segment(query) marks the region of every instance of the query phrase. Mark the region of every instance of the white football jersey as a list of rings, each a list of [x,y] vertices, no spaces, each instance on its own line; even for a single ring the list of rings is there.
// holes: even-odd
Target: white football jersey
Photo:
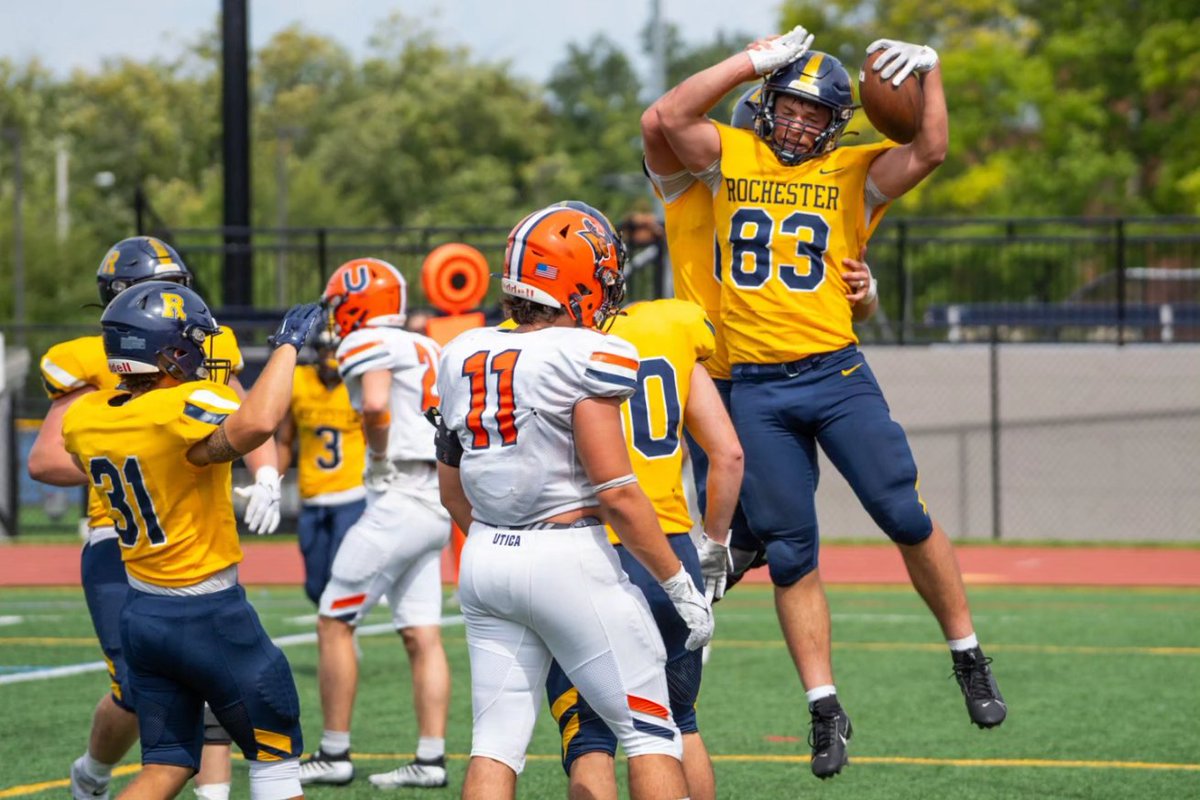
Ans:
[[[526,525],[568,510],[597,505],[596,494],[577,456],[572,431],[573,410],[578,401],[591,397],[629,398],[636,390],[639,361],[636,349],[623,339],[582,328],[554,327],[523,333],[489,327],[467,331],[448,344],[441,361],[438,384],[444,422],[458,437],[465,451],[460,466],[463,486],[477,520],[498,527]]]
[[[392,375],[390,398],[390,423],[388,455],[392,460],[420,460],[431,461],[435,460],[434,429],[422,414],[426,409],[437,405],[437,370],[440,348],[435,341],[422,335],[391,327],[366,327],[353,332],[344,338],[337,350],[339,370],[349,392],[351,403],[358,412],[362,410],[362,374],[379,370],[389,370]]]

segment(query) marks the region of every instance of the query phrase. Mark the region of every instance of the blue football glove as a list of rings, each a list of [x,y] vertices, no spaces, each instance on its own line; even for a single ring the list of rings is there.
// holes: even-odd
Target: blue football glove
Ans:
[[[310,338],[321,324],[324,318],[323,311],[319,303],[308,303],[294,306],[286,313],[277,330],[268,338],[268,342],[273,349],[290,343],[298,352]]]

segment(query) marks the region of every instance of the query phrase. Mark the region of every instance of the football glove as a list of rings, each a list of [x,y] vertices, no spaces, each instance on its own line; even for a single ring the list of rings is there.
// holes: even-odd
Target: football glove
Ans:
[[[272,348],[277,348],[288,343],[299,351],[324,321],[324,313],[319,303],[309,303],[294,306],[286,313],[275,333],[268,337],[268,342]]]
[[[732,570],[731,554],[727,545],[719,543],[702,533],[697,547],[702,575],[704,579],[705,596],[710,603],[721,598],[725,591],[729,574]]]
[[[898,87],[908,75],[915,71],[923,73],[932,70],[938,63],[938,53],[930,47],[886,39],[879,39],[869,45],[865,52],[869,54],[882,49],[885,53],[872,65],[873,70],[880,71],[880,77],[884,80],[891,78],[893,85]]]
[[[776,38],[756,43],[746,52],[757,75],[766,75],[802,57],[808,50],[814,38],[803,26],[797,26],[790,31]]]
[[[682,564],[679,571],[672,577],[659,583],[688,627],[690,632],[685,644],[687,650],[694,651],[702,647],[711,640],[715,624],[710,603],[698,590]]]
[[[251,531],[258,535],[271,534],[276,531],[280,523],[281,477],[274,466],[264,466],[259,468],[255,474],[255,483],[249,486],[235,489],[236,494],[248,500],[244,513],[243,519]]]
[[[387,490],[393,480],[397,477],[398,473],[391,459],[386,457],[377,458],[374,454],[370,454],[367,460],[367,465],[364,474],[364,485],[370,492],[383,492]]]

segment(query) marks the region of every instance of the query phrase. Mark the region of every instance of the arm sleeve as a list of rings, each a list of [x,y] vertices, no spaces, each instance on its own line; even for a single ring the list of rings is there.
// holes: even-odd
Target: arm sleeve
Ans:
[[[686,170],[680,171],[667,176],[660,175],[649,168],[648,164],[643,161],[644,171],[651,183],[655,193],[664,204],[670,204],[683,195],[696,181],[696,177]]]
[[[639,363],[638,353],[632,344],[618,337],[610,335],[598,340],[595,347],[580,354],[581,379],[581,397],[607,397],[628,398],[636,392]]]
[[[393,369],[403,366],[396,363],[396,359],[382,333],[368,328],[353,332],[343,340],[337,351],[338,368],[343,380],[360,377],[367,372],[384,369]],[[416,363],[415,347],[411,360]]]
[[[79,358],[78,348],[72,347],[73,342],[65,342],[52,346],[40,360],[40,372],[45,391],[51,400],[88,385],[88,371]]]
[[[210,381],[185,384],[185,388],[170,404],[164,404],[165,417],[163,427],[181,441],[185,446],[189,446],[208,437],[226,418],[240,407],[240,402],[236,394],[230,387]]]

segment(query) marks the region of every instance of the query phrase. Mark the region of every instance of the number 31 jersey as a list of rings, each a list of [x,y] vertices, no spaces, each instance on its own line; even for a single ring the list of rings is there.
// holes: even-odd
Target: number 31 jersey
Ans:
[[[477,520],[499,528],[530,524],[562,512],[599,504],[575,449],[572,423],[575,404],[590,397],[629,398],[637,388],[638,354],[632,345],[617,337],[582,328],[551,327],[529,332],[485,328],[465,332],[448,344],[442,358],[438,384],[443,418],[462,443],[461,480]]]
[[[723,331],[731,363],[782,363],[856,343],[846,283],[841,276],[844,258],[859,259],[864,246],[890,204],[876,206],[869,222],[866,216],[865,188],[868,171],[873,160],[895,144],[891,142],[853,147],[839,147],[828,154],[790,167],[782,165],[766,143],[755,133],[715,123],[721,138],[721,180],[714,190],[713,211],[721,263],[721,312]]]
[[[236,393],[230,387],[210,381],[195,381],[164,389],[156,389],[135,397],[119,390],[102,390],[82,396],[67,410],[63,420],[64,446],[80,460],[117,531],[127,572],[144,582],[168,587],[185,586],[199,582],[242,559],[231,498],[231,464],[227,462],[197,468],[185,456],[191,446],[209,436],[240,405]]]
[[[424,411],[437,405],[437,366],[440,350],[436,342],[425,336],[392,327],[367,327],[352,332],[343,339],[337,350],[338,367],[349,393],[351,404],[360,413],[363,407],[362,376],[369,372],[384,370],[391,371],[389,443],[388,456],[393,460],[435,461],[434,430],[423,415]]]

